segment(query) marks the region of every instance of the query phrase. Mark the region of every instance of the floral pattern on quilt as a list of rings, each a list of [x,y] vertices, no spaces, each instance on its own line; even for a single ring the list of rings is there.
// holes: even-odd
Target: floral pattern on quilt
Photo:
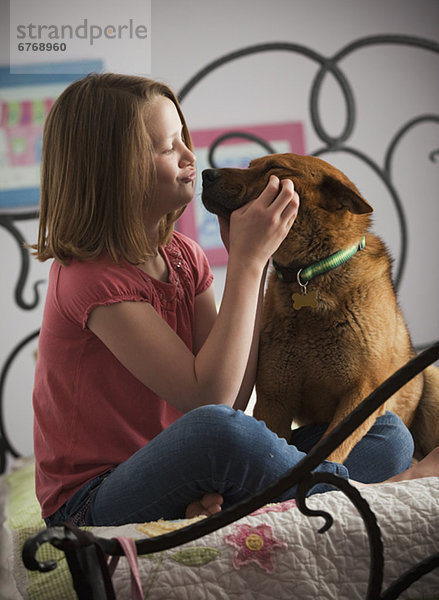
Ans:
[[[253,526],[246,524],[234,525],[234,533],[224,536],[224,541],[237,549],[233,559],[233,565],[235,569],[240,569],[241,567],[250,563],[255,563],[262,569],[271,574],[275,571],[272,559],[275,550],[279,548],[286,549],[288,545],[284,542],[275,538],[269,525],[263,524]]]

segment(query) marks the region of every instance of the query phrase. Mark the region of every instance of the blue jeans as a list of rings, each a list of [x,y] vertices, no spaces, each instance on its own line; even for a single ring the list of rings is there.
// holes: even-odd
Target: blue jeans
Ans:
[[[390,412],[386,412],[383,416],[379,417],[366,435],[354,447],[343,464],[348,470],[350,479],[365,483],[376,483],[381,482],[409,468],[414,453],[414,441],[409,431],[398,416]],[[303,452],[308,453],[311,449],[320,439],[326,430],[327,424],[318,424],[293,430],[290,442]]]
[[[224,497],[224,508],[237,504],[272,484],[305,457],[305,446],[312,446],[323,433],[326,427],[314,426],[302,428],[293,433],[293,444],[289,444],[270,431],[265,424],[239,411],[222,405],[200,407],[187,413],[115,469],[88,482],[53,515],[45,521],[49,525],[63,521],[71,521],[78,525],[104,526],[155,520],[160,518],[173,519],[184,517],[187,505],[214,490]],[[379,481],[408,468],[413,454],[413,444],[410,434],[397,416],[388,413],[379,419],[370,431],[359,443],[348,459],[346,466],[325,461],[314,470],[334,473],[346,478]],[[275,500],[280,501],[295,497],[297,485]],[[320,483],[312,488],[312,493],[328,491],[330,487]]]

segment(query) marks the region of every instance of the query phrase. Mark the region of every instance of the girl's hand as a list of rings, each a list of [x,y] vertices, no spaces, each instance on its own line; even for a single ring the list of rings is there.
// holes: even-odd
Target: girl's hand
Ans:
[[[236,210],[232,213],[230,221],[229,244],[229,254],[238,256],[240,261],[256,263],[260,266],[265,265],[287,235],[297,215],[299,206],[299,197],[291,180],[287,179],[280,181],[278,177],[271,176],[268,184],[259,197]]]

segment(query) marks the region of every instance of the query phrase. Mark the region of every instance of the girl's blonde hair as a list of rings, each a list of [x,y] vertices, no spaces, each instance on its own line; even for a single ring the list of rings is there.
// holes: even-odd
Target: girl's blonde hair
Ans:
[[[165,84],[141,77],[113,74],[92,74],[74,82],[56,100],[46,120],[43,137],[40,212],[38,243],[34,246],[35,256],[42,262],[52,257],[64,264],[72,259],[91,260],[107,251],[116,263],[123,259],[138,265],[157,253],[148,240],[144,225],[156,188],[156,176],[153,155],[153,144],[148,130],[146,108],[156,97],[165,96],[175,104],[183,126],[183,141],[192,150],[190,135],[177,99],[172,90]],[[164,245],[171,238],[175,221],[184,211],[180,210],[163,216],[159,229],[159,245]]]

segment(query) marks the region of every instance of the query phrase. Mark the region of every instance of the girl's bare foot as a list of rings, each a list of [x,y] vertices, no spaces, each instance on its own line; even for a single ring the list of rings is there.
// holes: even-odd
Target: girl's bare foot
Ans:
[[[223,502],[223,497],[217,493],[213,492],[203,496],[200,500],[193,502],[187,506],[186,511],[186,518],[191,518],[202,515],[207,516],[212,515],[221,511],[221,506]]]

